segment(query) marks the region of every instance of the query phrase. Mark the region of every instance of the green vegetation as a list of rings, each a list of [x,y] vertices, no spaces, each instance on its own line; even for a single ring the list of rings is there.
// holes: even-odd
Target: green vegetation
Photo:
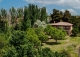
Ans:
[[[45,43],[44,42],[42,48],[48,47],[49,48],[55,52],[58,51],[59,52],[65,50],[67,51],[65,52],[69,52],[67,53],[71,54],[71,57],[78,57],[78,51],[80,44],[80,37],[71,37],[73,38],[69,37],[65,37],[67,38],[64,40],[59,40],[59,43],[57,44],[56,45],[55,40],[51,39],[48,39],[50,40]]]
[[[56,39],[56,44],[58,39],[59,40],[63,39],[66,35],[65,31],[61,30],[63,29],[58,29],[51,26],[47,26],[45,30],[47,34],[51,36],[51,39],[52,37],[55,41]]]
[[[63,12],[56,9],[53,9],[53,13],[49,16],[51,17],[50,23],[63,21],[65,22],[69,22],[73,24],[73,29],[71,37],[72,36],[78,36],[80,35],[76,35],[80,33],[80,16],[72,16],[70,12],[67,10],[65,10],[64,14]]]
[[[47,41],[48,39],[48,35],[45,34],[44,29],[45,28],[40,28],[42,27],[38,28],[35,28],[35,31],[38,36],[39,40],[41,40],[41,43]]]
[[[46,11],[46,7],[39,8],[38,6],[33,4],[29,4],[28,6],[24,6],[24,10],[23,8],[18,8],[16,9],[13,7],[9,9],[11,10],[7,11],[7,10],[2,8],[1,10],[0,8],[0,57],[78,57],[78,50],[80,49],[78,49],[80,45],[80,38],[78,37],[65,37],[66,35],[66,31],[61,28],[58,29],[53,27],[49,25],[46,24],[48,24],[47,19],[48,16]],[[73,26],[73,31],[71,32],[73,32],[72,36],[80,36],[79,34],[80,30],[80,17],[78,16],[72,16],[68,10],[65,10],[64,14],[63,12],[56,9],[53,9],[53,13],[51,14],[50,18],[53,18],[49,21],[52,22],[56,21],[55,22],[63,21],[72,23],[74,27]],[[51,38],[48,37],[50,36]]]

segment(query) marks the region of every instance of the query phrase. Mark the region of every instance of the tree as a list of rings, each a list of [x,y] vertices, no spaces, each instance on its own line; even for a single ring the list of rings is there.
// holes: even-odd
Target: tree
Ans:
[[[0,11],[1,15],[2,20],[3,19],[6,19],[7,17],[7,11],[6,10],[2,8]]]
[[[16,48],[16,47],[22,45],[20,44],[25,44],[26,42],[25,37],[25,33],[22,31],[13,31],[9,39],[9,44],[12,45]]]
[[[61,21],[63,17],[63,13],[60,11],[56,9],[53,9],[53,13],[51,14],[51,18],[52,18],[51,22],[52,24],[55,20],[55,22],[60,22]]]
[[[22,20],[24,13],[23,8],[17,8],[17,18],[21,18]]]
[[[21,49],[22,52],[21,47],[25,45],[27,41],[25,38],[25,33],[22,31],[13,31],[11,35],[9,36],[8,40],[9,42],[8,43],[3,50],[3,56],[6,57],[6,56],[9,57],[20,57],[21,56],[22,57],[21,54],[23,52],[19,53]]]
[[[79,34],[80,28],[80,17],[75,16],[71,16],[71,19],[68,21],[73,24],[72,36],[77,36],[78,32]]]
[[[64,14],[61,10],[60,12],[60,19],[59,17],[60,20],[58,21],[62,21],[63,17],[63,13]]]
[[[42,21],[39,20],[36,20],[36,22],[34,24],[35,29],[36,27],[40,28],[38,27],[46,28],[47,24],[46,25],[45,21],[40,22]]]
[[[29,11],[27,7],[25,5],[24,10],[24,19],[22,21],[22,30],[26,31],[26,29],[31,27],[31,20],[29,18]]]
[[[73,27],[72,34],[72,36],[77,36],[77,35],[79,32],[79,28],[77,27]]]
[[[13,7],[9,9],[9,21],[8,19],[10,27],[14,27],[12,28],[14,29],[17,23],[17,9],[16,9]]]
[[[53,29],[53,27],[49,25],[48,24],[44,31],[46,32],[46,34],[51,36],[51,33]]]
[[[40,41],[43,42],[47,41],[48,39],[48,35],[45,34],[44,29],[39,27],[40,28],[35,28],[35,31],[38,36]]]
[[[64,38],[66,35],[64,31],[63,33],[63,31],[59,29],[55,29],[54,32],[51,32],[55,34],[51,36],[54,38],[52,39],[56,40],[56,44],[57,42],[57,40],[65,39]]]
[[[34,43],[29,42],[28,39],[28,37],[27,39],[25,35],[27,35],[22,31],[15,31],[13,32],[12,33],[9,37],[10,37],[8,41],[9,41],[7,45],[3,48],[2,53],[3,51],[3,57],[35,57],[37,53],[37,50],[33,44]]]
[[[67,10],[65,10],[63,17],[63,21],[68,22],[69,22],[69,21],[71,17],[71,13]]]
[[[23,19],[24,13],[23,8],[19,8],[15,9],[13,6],[9,11],[10,15],[9,16],[9,20],[12,24],[14,26],[12,26],[14,30],[21,30],[22,28],[22,22],[24,18]],[[11,16],[11,20],[10,18]]]
[[[3,52],[3,57],[18,57],[18,54],[15,48],[14,47],[14,46],[10,47],[6,47],[2,50]]]
[[[43,48],[41,53],[41,57],[54,57],[54,52],[51,51],[50,48]]]
[[[31,23],[31,27],[33,27],[34,23],[37,19],[38,9],[37,5],[31,4],[30,3],[28,7],[29,11],[29,15]]]
[[[40,41],[38,37],[33,28],[28,28],[26,32],[27,39],[36,46],[39,46],[40,45]]]
[[[41,9],[41,16],[40,21],[44,21],[47,22],[47,17],[46,8],[44,7],[42,8]]]
[[[56,39],[56,44],[57,42],[57,40],[61,40],[62,39],[66,36],[65,31],[61,30],[63,29],[58,29],[53,27],[49,25],[48,25],[46,29],[45,30],[47,34],[51,36],[55,41]]]
[[[8,29],[8,25],[6,20],[0,20],[0,32],[7,33]]]
[[[0,13],[0,32],[2,32],[6,33],[8,29],[8,27],[7,24],[8,26],[7,21],[7,11],[5,9],[1,8]]]

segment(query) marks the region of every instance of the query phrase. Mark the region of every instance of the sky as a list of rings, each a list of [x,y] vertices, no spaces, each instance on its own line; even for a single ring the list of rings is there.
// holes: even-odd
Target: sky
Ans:
[[[0,0],[0,9],[3,8],[7,10],[8,10],[12,7],[18,8],[21,7],[28,6],[28,4],[34,4],[39,6],[40,7],[46,7],[48,15],[54,11],[51,10],[56,9],[57,9],[64,12],[65,10],[69,10],[72,15],[80,15],[80,0]]]

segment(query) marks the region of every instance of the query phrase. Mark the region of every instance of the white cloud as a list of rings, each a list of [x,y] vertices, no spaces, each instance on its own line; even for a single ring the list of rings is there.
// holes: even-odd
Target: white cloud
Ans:
[[[78,9],[80,9],[80,0],[23,0],[31,3],[37,3],[46,4],[44,5],[48,4],[52,4],[64,6],[68,6]]]
[[[77,15],[78,14],[75,10],[71,9],[66,9],[70,11],[69,12],[73,15]],[[65,9],[61,9],[62,12],[65,12]]]
[[[65,12],[65,9],[61,9],[62,12]]]

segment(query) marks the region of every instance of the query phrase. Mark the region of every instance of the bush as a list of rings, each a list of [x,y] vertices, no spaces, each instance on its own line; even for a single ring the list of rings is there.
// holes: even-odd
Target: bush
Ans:
[[[62,57],[71,57],[70,53],[68,51],[64,50],[63,50],[59,53],[62,54]]]

